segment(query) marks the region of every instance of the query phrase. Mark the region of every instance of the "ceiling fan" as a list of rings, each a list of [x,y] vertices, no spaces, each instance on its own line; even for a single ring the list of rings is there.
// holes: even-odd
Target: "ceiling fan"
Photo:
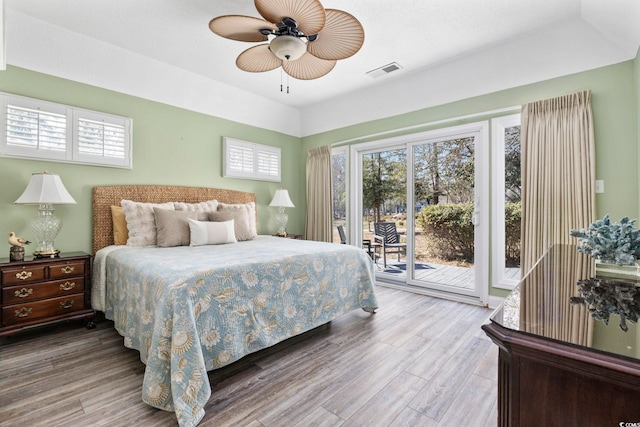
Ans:
[[[324,76],[334,68],[337,60],[348,58],[358,52],[364,41],[364,30],[359,21],[347,12],[334,9],[325,9],[318,0],[255,0],[256,9],[264,19],[238,15],[226,15],[212,19],[209,24],[210,30],[217,35],[233,40],[249,42],[266,42],[272,36],[270,42],[251,47],[240,54],[235,63],[241,69],[248,72],[266,72],[282,66],[285,72],[296,79],[309,80]]]

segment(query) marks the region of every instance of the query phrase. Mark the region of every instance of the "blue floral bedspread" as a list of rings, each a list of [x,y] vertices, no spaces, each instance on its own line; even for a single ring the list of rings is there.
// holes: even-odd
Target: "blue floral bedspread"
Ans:
[[[138,350],[146,366],[142,396],[145,402],[157,408],[175,412],[180,426],[196,426],[204,415],[204,407],[211,394],[207,371],[222,367],[244,356],[321,325],[357,308],[377,308],[374,286],[373,264],[365,251],[353,246],[260,236],[254,240],[226,245],[166,248],[122,248],[107,253],[104,271],[104,311],[107,318],[113,320],[127,347]]]

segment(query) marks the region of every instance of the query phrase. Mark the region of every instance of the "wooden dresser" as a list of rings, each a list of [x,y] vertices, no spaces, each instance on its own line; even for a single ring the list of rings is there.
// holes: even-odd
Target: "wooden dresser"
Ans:
[[[80,252],[62,253],[56,258],[35,259],[28,257],[19,262],[10,262],[8,258],[0,258],[0,309],[0,336],[10,335],[26,328],[63,320],[76,319],[88,320],[87,327],[93,327],[94,312],[90,306],[91,272],[91,256]]]
[[[640,288],[638,282],[594,277],[593,261],[569,245],[556,245],[550,249],[523,279],[491,317],[491,322],[481,328],[499,347],[498,374],[498,427],[536,426],[640,426],[640,326],[627,320],[628,331],[621,327],[618,312],[630,314],[629,309],[640,307]],[[575,297],[595,297],[597,301],[605,301],[599,308],[607,307],[609,322],[593,319],[585,305],[576,301]],[[616,302],[616,295],[624,295],[621,301]],[[597,288],[586,286],[595,283],[599,283]]]

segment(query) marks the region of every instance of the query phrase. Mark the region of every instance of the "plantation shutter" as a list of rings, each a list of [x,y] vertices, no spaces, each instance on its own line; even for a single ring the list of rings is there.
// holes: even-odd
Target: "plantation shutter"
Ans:
[[[10,94],[0,93],[0,156],[29,158],[78,163],[130,168],[132,164],[131,160],[132,144],[132,120],[128,118]]]
[[[258,147],[256,152],[257,160],[257,176],[267,180],[273,180],[280,181],[280,150],[272,147]]]
[[[124,154],[125,140],[124,136],[125,132],[124,126],[111,125],[81,118],[78,122],[78,133],[79,153],[122,158]]]
[[[225,137],[223,146],[224,154],[223,176],[241,178],[273,181],[280,182],[281,158],[280,149],[276,147],[267,146],[234,139]]]
[[[230,144],[228,147],[228,172],[241,175],[252,176],[254,168],[254,154],[251,148],[236,144]]]
[[[32,108],[23,105],[7,104],[5,112],[6,134],[6,151],[12,154],[21,155],[35,155],[39,152],[42,156],[62,159],[66,158],[67,136],[67,118],[64,110],[59,111],[45,110],[38,108]]]

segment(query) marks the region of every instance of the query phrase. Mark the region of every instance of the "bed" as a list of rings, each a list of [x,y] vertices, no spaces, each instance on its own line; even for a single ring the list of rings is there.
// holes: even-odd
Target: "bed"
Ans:
[[[91,297],[93,308],[104,313],[123,337],[125,346],[139,351],[141,360],[146,365],[141,399],[153,407],[175,412],[180,426],[196,426],[204,415],[204,407],[212,392],[206,372],[229,364],[247,355],[322,325],[348,312],[360,308],[372,313],[377,307],[372,259],[361,249],[347,245],[298,240],[262,235],[238,240],[247,230],[237,228],[240,223],[255,227],[255,209],[247,211],[250,218],[235,215],[235,221],[223,220],[212,222],[223,212],[255,205],[255,194],[237,191],[194,187],[148,186],[100,186],[93,189],[93,249],[95,254]],[[188,214],[166,212],[172,209],[154,208],[157,228],[154,245],[117,245],[119,225],[114,222],[117,206],[149,208],[146,204],[169,206],[173,202],[180,202]],[[189,216],[190,243],[198,242],[200,227],[224,228],[234,242],[218,244],[165,245],[160,215]],[[127,228],[135,227],[135,217],[128,216]],[[129,243],[134,242],[138,235],[129,233]],[[213,200],[217,203],[214,213],[210,211]]]

